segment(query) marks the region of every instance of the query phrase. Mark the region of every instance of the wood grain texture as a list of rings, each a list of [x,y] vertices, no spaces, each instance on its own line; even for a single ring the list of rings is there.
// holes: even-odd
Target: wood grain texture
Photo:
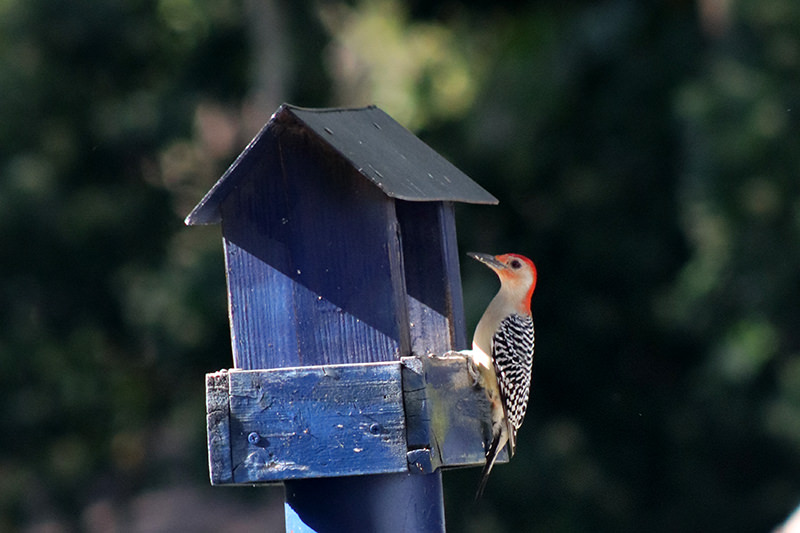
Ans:
[[[441,233],[439,229],[439,203],[417,203],[397,201],[396,210],[401,229],[408,316],[408,324],[411,347],[410,354],[421,355],[432,353],[443,353],[451,349],[452,343],[449,321],[450,311],[447,298],[448,282],[443,270]]]
[[[398,277],[399,243],[393,204],[377,187],[359,177],[355,170],[331,152],[311,142],[308,138],[287,128],[277,140],[280,153],[267,156],[252,166],[253,177],[231,192],[222,206],[235,367],[249,369],[398,359],[408,344],[402,325],[406,315],[401,276]]]
[[[465,347],[463,308],[453,206],[449,203],[436,202],[418,203],[398,201],[396,209],[401,229],[411,344],[411,354],[420,355],[431,353],[440,354]]]
[[[452,202],[444,202],[438,205],[440,223],[438,227],[440,232],[443,267],[444,274],[446,281],[446,307],[449,312],[449,322],[451,334],[451,350],[462,350],[469,347],[466,335],[466,323],[464,314],[462,288],[456,228],[455,207]]]
[[[397,362],[372,364],[319,366],[265,371],[230,371],[230,439],[234,483],[250,483],[303,478],[330,477],[408,471],[405,459],[406,437],[400,366]]]
[[[227,371],[220,372],[206,375],[206,396],[207,430],[209,457],[209,470],[212,485],[232,483],[233,479],[232,472],[230,432],[229,385]]]
[[[207,375],[207,410],[211,476],[213,484],[246,484],[312,478],[407,472],[429,474],[440,468],[483,464],[483,442],[490,437],[488,402],[483,391],[474,386],[463,357],[457,354],[440,357],[407,357],[397,362],[314,366],[252,371],[230,370]]]

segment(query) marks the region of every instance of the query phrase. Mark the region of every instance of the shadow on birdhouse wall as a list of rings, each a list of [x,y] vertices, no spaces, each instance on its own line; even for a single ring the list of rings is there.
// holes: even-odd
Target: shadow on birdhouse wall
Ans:
[[[399,234],[392,200],[359,174],[347,161],[298,122],[265,132],[260,142],[266,143],[259,159],[250,169],[241,169],[251,175],[222,202],[223,233],[229,260],[246,262],[248,267],[228,271],[229,276],[240,272],[249,277],[242,286],[255,291],[263,289],[270,293],[256,300],[269,302],[269,308],[261,310],[246,307],[253,294],[242,294],[232,300],[231,319],[237,315],[263,327],[261,334],[273,337],[266,341],[281,352],[287,349],[299,355],[301,364],[327,364],[321,345],[329,346],[330,338],[341,338],[340,350],[351,352],[365,349],[386,354],[386,361],[397,358],[402,347],[398,314],[403,312],[392,272],[400,263]]]

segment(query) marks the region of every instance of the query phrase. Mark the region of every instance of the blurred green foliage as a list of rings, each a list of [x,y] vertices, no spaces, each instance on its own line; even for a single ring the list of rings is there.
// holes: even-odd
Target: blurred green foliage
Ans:
[[[800,500],[800,5],[793,0],[534,2],[368,0],[312,3],[238,1],[184,0],[0,0],[0,382],[4,411],[0,456],[0,530],[46,524],[59,530],[93,529],[98,507],[123,517],[140,495],[169,486],[206,486],[203,374],[230,364],[219,228],[183,228],[182,219],[282,100],[305,106],[378,104],[502,200],[499,207],[458,206],[461,248],[526,254],[537,262],[541,281],[534,298],[537,350],[531,407],[513,463],[497,469],[479,506],[468,505],[479,472],[469,469],[445,473],[447,520],[451,531],[765,531],[777,525]],[[463,264],[467,318],[473,325],[495,289],[479,265]],[[240,495],[259,510],[277,489],[252,490]],[[273,41],[255,39],[264,23],[271,24]],[[279,89],[268,95],[256,83],[265,79]]]

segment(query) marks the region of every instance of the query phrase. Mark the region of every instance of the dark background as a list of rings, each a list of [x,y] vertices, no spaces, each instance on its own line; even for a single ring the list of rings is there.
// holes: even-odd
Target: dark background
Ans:
[[[312,107],[378,104],[501,200],[500,207],[457,206],[460,250],[524,253],[536,260],[540,278],[533,304],[538,333],[532,400],[513,464],[497,467],[481,504],[470,505],[480,471],[470,468],[444,474],[449,531],[743,531],[764,532],[778,525],[800,500],[800,3],[793,0],[422,1],[153,0],[1,0],[0,5],[0,417],[0,531],[279,531],[282,523],[281,488],[209,488],[204,429],[203,374],[231,365],[219,227],[183,227],[183,218],[282,102]],[[482,266],[464,259],[462,267],[467,317],[471,330],[498,284]]]

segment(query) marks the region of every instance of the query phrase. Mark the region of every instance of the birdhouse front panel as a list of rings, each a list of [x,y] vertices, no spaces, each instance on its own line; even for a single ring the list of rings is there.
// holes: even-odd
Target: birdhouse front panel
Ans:
[[[267,148],[239,168],[247,173],[221,204],[230,301],[229,305],[235,366],[239,368],[267,368],[340,362],[343,353],[353,362],[396,359],[409,345],[402,325],[407,315],[405,308],[400,237],[393,200],[361,176],[326,145],[298,125],[289,123],[261,137]]]

